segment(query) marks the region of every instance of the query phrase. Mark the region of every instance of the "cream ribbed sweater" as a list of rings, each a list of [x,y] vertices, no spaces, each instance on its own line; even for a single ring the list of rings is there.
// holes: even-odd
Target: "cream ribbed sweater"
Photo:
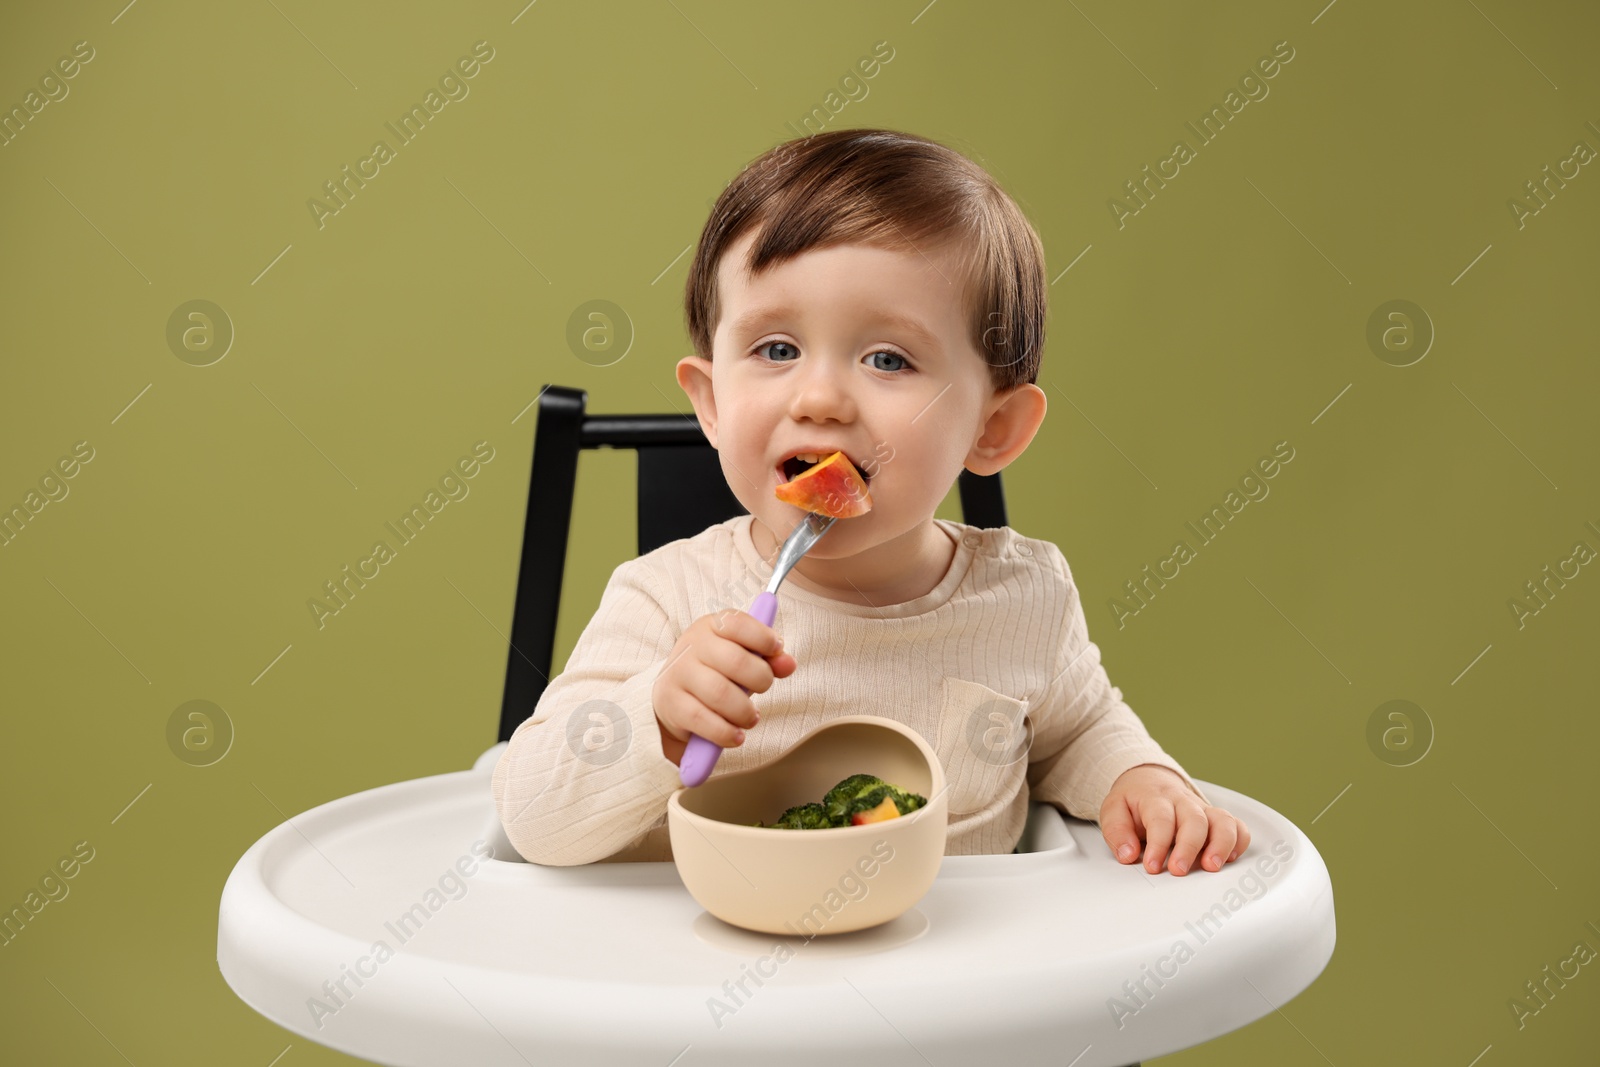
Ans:
[[[934,590],[912,601],[876,608],[828,599],[785,581],[774,626],[798,664],[796,672],[751,697],[762,717],[741,746],[723,751],[713,777],[774,761],[817,724],[842,715],[866,713],[895,717],[920,733],[938,754],[946,773],[950,807],[946,855],[1010,853],[1020,839],[1030,797],[1094,821],[1115,777],[1146,762],[1172,768],[1202,795],[1182,767],[1161,749],[1106,676],[1065,557],[1053,543],[1024,537],[1011,528],[985,529],[933,519],[957,545],[952,567]],[[771,577],[772,565],[757,552],[747,513],[616,567],[563,672],[549,683],[531,716],[518,726],[492,772],[492,795],[510,843],[529,861],[552,865],[671,859],[665,802],[680,784],[678,767],[664,756],[651,690],[681,632],[702,615],[727,608],[746,609]]]

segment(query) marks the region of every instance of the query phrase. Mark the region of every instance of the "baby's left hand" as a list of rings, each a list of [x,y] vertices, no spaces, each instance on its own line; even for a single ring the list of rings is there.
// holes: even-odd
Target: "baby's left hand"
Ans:
[[[1115,780],[1103,804],[1099,820],[1102,833],[1120,863],[1132,863],[1138,857],[1141,840],[1146,838],[1145,865],[1150,874],[1158,873],[1170,858],[1170,869],[1175,876],[1185,876],[1197,855],[1204,849],[1203,867],[1214,873],[1246,851],[1251,837],[1244,823],[1221,808],[1205,804],[1179,774],[1161,765],[1144,764],[1128,769]]]

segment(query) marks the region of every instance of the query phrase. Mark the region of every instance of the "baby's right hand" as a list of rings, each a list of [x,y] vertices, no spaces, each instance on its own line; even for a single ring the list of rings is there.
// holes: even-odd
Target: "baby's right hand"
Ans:
[[[775,631],[746,612],[728,609],[698,617],[680,637],[652,688],[653,707],[661,729],[664,752],[673,763],[679,763],[690,734],[696,734],[724,748],[738,747],[744,740],[742,729],[753,727],[760,718],[750,697],[740,687],[752,692],[765,692],[776,678],[788,677],[798,667],[794,656],[782,651],[781,640]]]

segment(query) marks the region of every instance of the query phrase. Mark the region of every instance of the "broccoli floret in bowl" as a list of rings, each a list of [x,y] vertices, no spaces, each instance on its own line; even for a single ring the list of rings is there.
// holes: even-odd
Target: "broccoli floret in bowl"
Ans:
[[[788,829],[813,829],[828,828],[833,825],[825,808],[819,803],[812,802],[788,808],[773,824],[773,828]]]
[[[905,815],[926,805],[927,801],[923,796],[886,782],[874,775],[858,774],[848,777],[829,790],[822,803],[812,802],[790,807],[768,828],[791,829],[820,829],[852,826],[854,815],[880,807],[886,799],[892,799],[898,815]],[[766,825],[758,821],[752,825],[759,827]]]
[[[822,802],[835,825],[849,825],[848,819],[852,802],[861,796],[875,789],[888,786],[880,777],[868,774],[854,774],[841,781],[827,792]]]

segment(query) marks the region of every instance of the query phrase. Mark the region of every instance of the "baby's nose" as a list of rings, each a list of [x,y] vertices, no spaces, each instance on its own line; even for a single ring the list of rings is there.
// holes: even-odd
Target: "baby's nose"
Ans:
[[[847,372],[823,358],[811,362],[801,375],[786,384],[793,390],[790,411],[791,416],[797,419],[852,421],[856,415],[856,403]]]

